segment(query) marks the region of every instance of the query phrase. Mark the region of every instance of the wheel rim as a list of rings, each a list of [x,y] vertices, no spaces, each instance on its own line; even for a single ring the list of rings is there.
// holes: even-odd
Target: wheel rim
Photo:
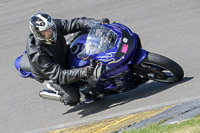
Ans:
[[[152,63],[146,62],[144,62],[140,64],[143,66],[143,67],[148,69],[148,70],[147,74],[148,78],[152,79],[156,81],[170,83],[170,82],[174,82],[176,79],[174,73],[172,72],[168,69],[162,66]]]

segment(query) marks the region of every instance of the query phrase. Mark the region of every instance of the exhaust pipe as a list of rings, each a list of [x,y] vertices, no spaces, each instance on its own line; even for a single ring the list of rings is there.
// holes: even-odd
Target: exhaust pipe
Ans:
[[[43,98],[44,99],[52,100],[57,101],[61,101],[62,102],[61,96],[56,93],[55,91],[45,89],[39,92],[39,96]]]

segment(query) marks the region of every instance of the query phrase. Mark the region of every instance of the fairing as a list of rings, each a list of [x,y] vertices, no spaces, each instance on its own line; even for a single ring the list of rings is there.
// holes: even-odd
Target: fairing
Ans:
[[[79,68],[89,65],[89,60],[82,60],[76,56],[83,50],[85,42],[86,42],[87,34],[84,34],[76,38],[70,46],[69,51],[68,49],[67,62],[68,65],[67,66],[68,69]]]
[[[82,52],[81,51],[78,55],[79,58],[84,59],[92,58],[97,60],[101,62],[110,68],[113,68],[118,66],[126,62],[129,57],[133,55],[137,47],[136,48],[135,38],[136,34],[131,32],[131,30],[127,27],[121,24],[115,23],[113,24],[106,24],[102,25],[100,24],[96,24],[90,25],[91,29],[87,37],[86,44],[85,42],[85,47]]]

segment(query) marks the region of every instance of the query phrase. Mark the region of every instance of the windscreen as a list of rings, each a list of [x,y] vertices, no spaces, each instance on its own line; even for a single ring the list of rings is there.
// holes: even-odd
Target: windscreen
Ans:
[[[96,24],[90,24],[90,26],[91,28],[86,40],[85,47],[78,55],[79,58],[86,58],[90,56],[91,55],[97,54],[109,50],[114,47],[115,43],[117,39],[117,37],[115,33],[111,30],[110,29],[103,26],[104,25]]]

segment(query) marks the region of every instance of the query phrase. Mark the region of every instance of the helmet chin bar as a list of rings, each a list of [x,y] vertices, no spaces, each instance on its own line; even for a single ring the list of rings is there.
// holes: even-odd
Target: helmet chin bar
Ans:
[[[43,43],[50,45],[52,45],[56,43],[56,39],[47,39],[42,41],[45,42]]]
[[[56,43],[57,39],[57,33],[54,38],[48,39],[42,39],[38,37],[35,36],[39,41],[44,43],[48,45],[54,45]]]

